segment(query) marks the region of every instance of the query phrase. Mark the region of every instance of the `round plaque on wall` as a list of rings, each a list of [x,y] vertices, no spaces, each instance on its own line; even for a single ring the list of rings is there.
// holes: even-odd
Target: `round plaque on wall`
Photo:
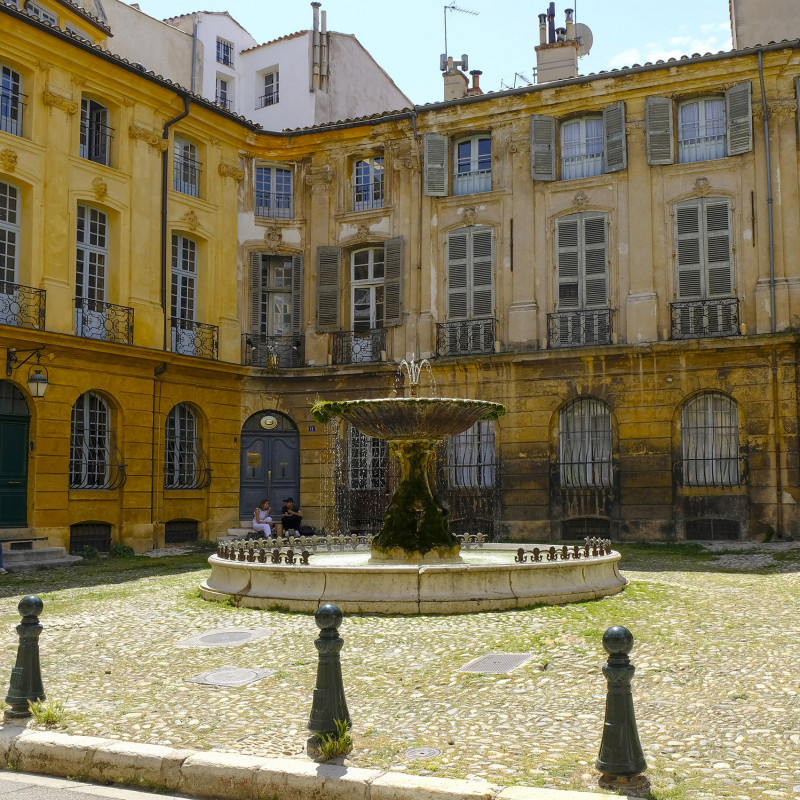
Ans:
[[[277,420],[274,416],[270,415],[266,415],[260,419],[260,423],[261,427],[268,430],[274,429],[277,425]]]

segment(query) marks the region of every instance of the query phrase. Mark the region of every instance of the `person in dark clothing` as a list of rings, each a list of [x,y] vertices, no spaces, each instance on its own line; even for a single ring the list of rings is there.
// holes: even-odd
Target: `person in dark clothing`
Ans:
[[[294,502],[292,497],[288,497],[283,500],[285,504],[282,508],[282,517],[281,521],[284,532],[290,530],[299,531],[302,521],[302,511],[298,508],[294,508]]]

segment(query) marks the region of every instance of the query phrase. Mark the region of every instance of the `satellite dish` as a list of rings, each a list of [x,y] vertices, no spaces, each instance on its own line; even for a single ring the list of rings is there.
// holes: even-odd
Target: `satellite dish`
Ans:
[[[593,36],[589,27],[582,23],[575,23],[575,36],[579,43],[578,54],[579,57],[587,55],[592,47],[593,41]]]

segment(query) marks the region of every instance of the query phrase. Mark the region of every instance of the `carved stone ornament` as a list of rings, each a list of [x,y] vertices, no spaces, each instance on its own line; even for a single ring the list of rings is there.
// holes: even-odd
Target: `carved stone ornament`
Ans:
[[[256,157],[256,153],[253,151],[245,149],[240,150],[240,156],[247,159],[252,160]]]
[[[393,157],[391,162],[392,168],[396,171],[403,171],[412,173],[418,170],[418,164],[416,158],[410,156]]]
[[[245,175],[244,171],[238,168],[238,166],[230,162],[224,161],[219,164],[218,169],[219,174],[224,178],[231,178],[239,182],[243,180]]]
[[[199,226],[199,220],[194,210],[190,208],[183,216],[181,220],[189,230],[193,232],[197,230]]]
[[[512,154],[522,153],[527,152],[530,148],[530,142],[529,138],[511,139],[508,146],[508,151]]]
[[[101,178],[95,177],[92,181],[92,185],[95,196],[98,201],[102,201],[106,198],[108,191],[108,186]]]
[[[209,144],[214,147],[219,147],[221,146],[221,142],[220,138],[215,136],[211,136],[209,139]]]
[[[0,168],[3,172],[10,173],[14,172],[15,170],[18,158],[17,154],[13,150],[6,148],[0,151]]]
[[[645,133],[645,120],[629,120],[626,125],[626,134],[629,136],[636,134],[636,135],[640,135]]]
[[[277,226],[270,226],[265,229],[264,236],[264,241],[267,248],[271,251],[275,252],[281,250],[283,246],[282,233],[281,229]]]
[[[308,172],[305,177],[306,184],[313,189],[320,188],[328,188],[335,178],[334,170],[327,165],[322,167],[311,168]]]
[[[52,67],[52,63],[44,60],[37,60],[35,63],[36,67],[42,72],[46,74],[48,73]]]
[[[584,192],[578,192],[573,199],[573,205],[578,211],[585,209],[589,203],[589,199],[588,195]]]
[[[42,97],[42,101],[44,105],[52,108],[56,108],[70,115],[75,113],[78,108],[78,103],[67,98],[59,94],[52,92],[49,90],[44,90]]]
[[[86,86],[87,80],[85,76],[81,75],[71,75],[71,82],[77,86],[82,87]]]
[[[704,197],[708,196],[710,189],[710,184],[708,179],[704,177],[698,177],[695,183],[695,193],[700,197]]]
[[[129,126],[129,137],[132,139],[146,142],[152,148],[160,152],[166,152],[169,143],[167,139],[162,138],[161,134],[140,125],[134,124]]]
[[[476,222],[477,214],[477,210],[473,207],[466,207],[463,212],[463,216],[465,225],[470,226],[474,226]]]
[[[768,104],[767,110],[768,118],[773,119],[781,123],[789,121],[794,121],[794,117],[798,107],[797,102],[792,99],[785,99]],[[755,119],[763,122],[764,111],[760,103],[753,106],[752,112]]]

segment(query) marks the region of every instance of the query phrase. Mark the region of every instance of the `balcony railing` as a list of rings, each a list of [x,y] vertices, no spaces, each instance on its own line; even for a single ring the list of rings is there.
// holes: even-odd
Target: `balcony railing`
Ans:
[[[75,302],[76,334],[83,338],[128,344],[133,344],[133,330],[134,312],[132,308],[120,306],[96,300],[76,297]]]
[[[222,106],[228,110],[232,110],[233,106],[233,99],[224,94],[217,92],[215,100],[216,104]]]
[[[174,156],[173,179],[173,190],[195,197],[199,197],[199,179],[201,168],[201,162],[194,158],[177,154]]]
[[[192,439],[174,439],[166,443],[165,452],[164,487],[169,490],[184,489],[197,490],[206,488],[211,482],[211,470],[210,463],[202,447],[202,441],[198,438]]]
[[[0,324],[43,330],[45,326],[45,290],[38,289],[7,282],[0,282]]]
[[[0,89],[0,131],[19,136],[22,135],[23,110],[26,105],[22,99],[27,96],[19,92],[10,91],[7,89]]]
[[[275,91],[263,94],[258,100],[258,108],[270,106],[279,102],[279,91]]]
[[[295,336],[269,336],[264,333],[246,333],[242,338],[242,363],[252,367],[266,367],[266,369],[285,369],[289,367],[303,367],[303,340]]]
[[[488,170],[478,170],[454,175],[453,186],[453,191],[454,195],[463,195],[475,193],[479,193],[491,191],[492,185],[491,169]]]
[[[682,339],[721,336],[734,336],[739,334],[739,302],[737,298],[728,299],[678,302],[670,304],[671,314],[671,339]]]
[[[171,341],[172,351],[178,354],[213,360],[218,358],[218,326],[196,322],[192,320],[177,318],[171,318]]]
[[[493,353],[495,348],[496,330],[496,320],[492,318],[485,318],[442,323],[437,323],[436,327],[437,341],[436,356],[467,355],[472,354]]]
[[[96,123],[83,119],[81,123],[80,144],[79,152],[81,157],[90,161],[107,166],[109,162],[111,147],[113,128],[106,125]]]
[[[547,315],[549,347],[554,348],[610,344],[612,331],[612,309],[597,309],[551,313]]]
[[[354,183],[352,187],[353,195],[353,210],[357,211],[362,210],[376,209],[384,207],[384,185],[382,180],[378,182],[368,183]]]
[[[258,217],[266,217],[270,219],[291,219],[293,215],[292,210],[292,192],[260,192],[256,191],[255,215]]]
[[[349,331],[334,332],[333,364],[344,364],[374,362],[381,362],[381,354],[386,348],[386,330],[378,328],[363,332]]]
[[[69,489],[104,489],[113,490],[122,487],[126,480],[126,465],[122,462],[121,453],[116,444],[115,431],[89,430],[80,439],[73,437],[70,448]]]

